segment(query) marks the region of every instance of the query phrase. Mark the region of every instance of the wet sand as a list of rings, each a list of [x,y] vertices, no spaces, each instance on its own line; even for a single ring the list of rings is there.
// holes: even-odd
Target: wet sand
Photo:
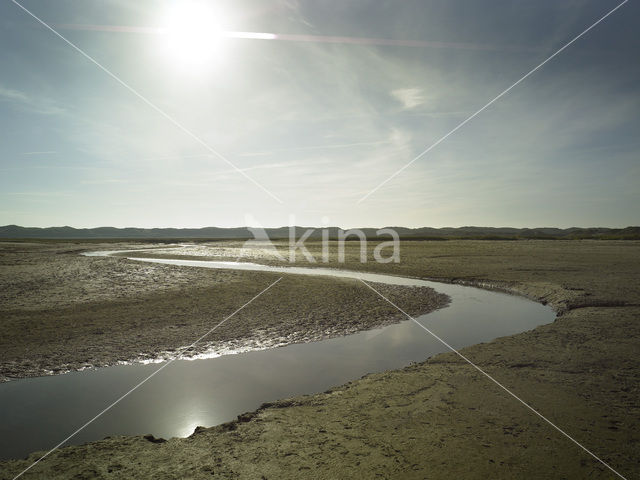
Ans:
[[[203,269],[136,262],[124,258],[80,256],[80,251],[104,249],[102,245],[40,244],[20,244],[0,243],[0,310],[2,317],[0,344],[0,380],[38,376],[122,362],[158,360],[171,357],[180,349],[190,345],[221,321],[278,279],[281,275],[270,273]],[[181,356],[190,357],[210,352],[228,353],[331,338],[404,320],[404,316],[357,280],[282,275],[282,279],[269,294],[257,299]],[[404,305],[412,314],[419,315],[447,305],[448,298],[427,288],[376,285],[381,292]],[[109,244],[110,249],[129,248],[133,245]]]
[[[26,474],[23,478],[347,478],[615,478],[614,473],[454,354],[442,354],[402,370],[371,375],[323,394],[284,400],[242,416],[234,423],[197,430],[191,437],[163,442],[141,436],[114,438],[57,451]],[[346,268],[468,283],[520,293],[552,305],[560,315],[555,322],[524,333],[463,349],[462,353],[627,478],[635,478],[640,470],[640,347],[640,242],[590,241],[449,241],[403,243],[401,264],[360,264],[354,261],[358,251],[349,249]],[[39,456],[35,453],[28,459],[0,464],[1,478],[11,478]]]

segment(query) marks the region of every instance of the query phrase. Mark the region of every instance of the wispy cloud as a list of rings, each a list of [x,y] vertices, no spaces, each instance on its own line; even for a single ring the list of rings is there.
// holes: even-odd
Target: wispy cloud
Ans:
[[[396,99],[402,104],[403,109],[412,109],[425,103],[425,98],[421,89],[417,88],[406,88],[402,89],[398,89],[391,91],[391,95]]]
[[[4,87],[0,85],[0,98],[6,100],[22,102],[29,102],[29,97],[22,92]]]
[[[283,174],[287,171],[293,167],[297,167],[302,166],[309,167],[310,162],[306,161],[293,161],[289,162],[278,162],[263,164],[259,164],[247,167],[241,168],[242,172],[243,171],[269,170],[274,169],[281,169]],[[234,171],[230,169],[217,171],[213,175],[213,179],[222,175],[228,175]],[[323,161],[314,162],[314,166],[319,166],[317,165]]]
[[[55,115],[65,113],[65,109],[59,106],[55,102],[50,99],[41,98],[37,98],[21,91],[5,87],[0,84],[0,101],[3,101],[15,104],[32,112],[45,115]]]
[[[29,156],[34,155],[42,155],[55,154],[58,152],[54,151],[32,151],[30,152],[22,152],[21,155]]]
[[[130,183],[129,181],[122,179],[100,179],[98,180],[84,180],[80,181],[81,184],[88,185],[98,185],[119,184],[123,184]]]
[[[26,191],[28,192],[5,192],[2,194],[9,196],[34,197],[67,197],[72,195],[68,192],[56,191],[30,191],[32,192]]]
[[[388,141],[374,141],[370,142],[358,142],[334,144],[316,145],[302,146],[286,148],[274,149],[268,151],[254,152],[247,152],[238,154],[237,156],[244,157],[265,156],[277,153],[284,152],[296,151],[332,149],[340,149],[358,147],[368,147],[377,146],[388,143]]]

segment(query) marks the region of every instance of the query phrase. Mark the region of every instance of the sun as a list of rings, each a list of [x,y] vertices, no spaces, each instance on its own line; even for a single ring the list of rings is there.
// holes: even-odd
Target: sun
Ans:
[[[223,28],[224,22],[224,15],[220,11],[213,8],[210,2],[181,0],[170,3],[166,9],[163,16],[160,29],[162,45],[162,53],[175,68],[190,72],[203,72],[214,66],[219,65],[224,59],[227,47]]]

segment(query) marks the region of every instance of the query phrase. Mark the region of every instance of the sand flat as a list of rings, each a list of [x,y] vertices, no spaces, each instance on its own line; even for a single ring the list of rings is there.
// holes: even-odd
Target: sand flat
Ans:
[[[374,374],[324,394],[283,400],[241,417],[236,422],[198,431],[190,437],[156,444],[141,436],[116,438],[59,450],[23,478],[341,478],[349,476],[364,478],[581,478],[612,478],[616,475],[453,354],[442,354],[402,370]],[[463,349],[464,354],[627,478],[633,478],[640,469],[639,459],[640,337],[640,242],[594,241],[448,241],[444,242],[403,242],[402,263],[386,265],[349,263],[344,267],[455,281],[511,290],[551,304],[561,314],[555,322],[527,332]],[[3,463],[0,470],[7,479],[38,457],[35,453],[30,459]]]

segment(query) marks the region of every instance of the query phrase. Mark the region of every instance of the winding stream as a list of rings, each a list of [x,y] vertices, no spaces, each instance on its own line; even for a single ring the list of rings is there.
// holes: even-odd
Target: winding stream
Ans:
[[[400,368],[448,349],[409,320],[386,327],[322,341],[195,360],[177,360],[73,438],[70,443],[78,444],[101,439],[106,436],[152,434],[159,437],[189,436],[198,425],[211,426],[233,420],[238,414],[257,409],[262,403],[301,394],[318,393],[370,373]],[[0,459],[19,458],[33,451],[51,448],[158,368],[157,364],[133,364],[73,372],[61,375],[11,381],[0,385]],[[130,258],[140,261],[209,268],[267,271],[293,274],[361,278],[369,282],[430,287],[451,297],[451,305],[416,319],[454,347],[458,348],[525,331],[554,320],[555,314],[550,308],[520,297],[476,288],[387,275],[360,273],[322,268],[276,267],[245,263],[137,258]],[[105,255],[116,252],[93,252],[92,255]]]

